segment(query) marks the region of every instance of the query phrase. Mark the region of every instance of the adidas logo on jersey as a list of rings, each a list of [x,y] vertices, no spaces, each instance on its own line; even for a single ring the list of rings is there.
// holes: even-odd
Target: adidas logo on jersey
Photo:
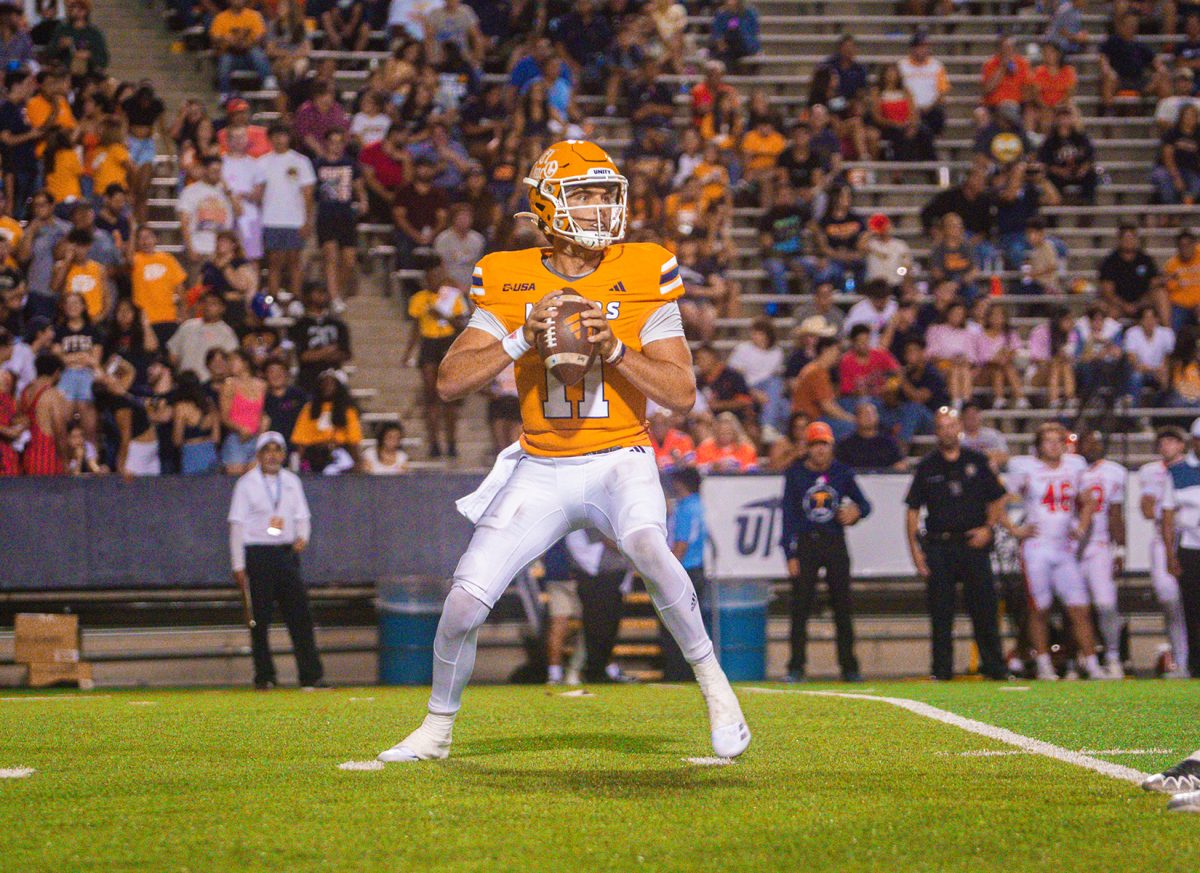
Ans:
[[[608,289],[608,293],[621,293],[626,292],[627,288],[624,285],[623,281],[619,281]]]

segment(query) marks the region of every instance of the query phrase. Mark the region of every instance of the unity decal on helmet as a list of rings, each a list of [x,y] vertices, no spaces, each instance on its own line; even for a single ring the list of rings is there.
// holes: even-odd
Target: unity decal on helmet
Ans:
[[[518,216],[532,218],[545,233],[563,238],[590,249],[602,249],[621,240],[625,232],[628,183],[606,152],[594,143],[581,140],[566,140],[550,146],[533,164],[524,182],[529,188],[530,212]]]

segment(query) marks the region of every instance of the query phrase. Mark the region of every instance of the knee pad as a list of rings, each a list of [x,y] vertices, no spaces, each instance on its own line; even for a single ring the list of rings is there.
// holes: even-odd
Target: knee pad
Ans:
[[[670,554],[670,550],[666,543],[666,539],[661,530],[653,526],[647,526],[633,532],[624,538],[620,544],[620,549],[639,571],[647,571]]]
[[[456,582],[445,600],[436,635],[448,641],[463,638],[479,628],[486,620],[491,611],[489,607],[467,589]]]

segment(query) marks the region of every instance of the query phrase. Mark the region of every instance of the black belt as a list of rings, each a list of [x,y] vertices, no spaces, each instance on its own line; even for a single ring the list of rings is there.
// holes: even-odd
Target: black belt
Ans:
[[[631,447],[619,446],[616,446],[585,453],[582,453],[582,456],[590,456],[606,454],[622,450]]]
[[[281,543],[269,544],[265,543],[261,544],[246,544],[245,548],[248,550],[289,550],[293,548],[293,543]]]
[[[967,535],[967,531],[957,532],[946,531],[944,532],[926,533],[925,537],[927,541],[936,542],[965,542]]]

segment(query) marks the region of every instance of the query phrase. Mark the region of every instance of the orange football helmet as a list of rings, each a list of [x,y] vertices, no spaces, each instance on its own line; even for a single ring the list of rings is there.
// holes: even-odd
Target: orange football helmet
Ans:
[[[565,140],[548,147],[533,165],[524,181],[529,188],[528,196],[531,212],[519,214],[533,219],[544,233],[564,238],[590,249],[602,249],[621,240],[625,233],[628,182],[605,151],[593,143],[581,140]],[[599,188],[604,190],[598,197],[576,193]]]

